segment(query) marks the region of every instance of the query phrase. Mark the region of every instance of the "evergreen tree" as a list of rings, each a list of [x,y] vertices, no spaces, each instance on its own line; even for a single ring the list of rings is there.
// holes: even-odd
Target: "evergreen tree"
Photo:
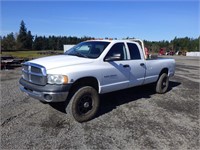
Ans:
[[[32,49],[33,43],[33,37],[31,33],[31,31],[28,31],[25,44],[27,45],[25,45],[26,49]]]
[[[27,40],[27,29],[26,29],[24,21],[22,19],[20,26],[19,34],[17,38],[17,42],[19,47],[17,48],[20,49],[26,49],[27,43],[26,44]]]
[[[34,41],[33,48],[35,50],[42,50],[43,48],[43,38],[40,36],[36,36]]]
[[[16,48],[16,38],[15,40],[13,32],[9,34],[8,35],[3,37],[1,41],[1,44],[2,50],[15,50]]]
[[[23,20],[22,19],[20,26],[19,33],[17,37],[17,41],[18,49],[32,49],[33,41],[33,37],[31,33],[31,31],[28,31],[27,33],[27,29]]]

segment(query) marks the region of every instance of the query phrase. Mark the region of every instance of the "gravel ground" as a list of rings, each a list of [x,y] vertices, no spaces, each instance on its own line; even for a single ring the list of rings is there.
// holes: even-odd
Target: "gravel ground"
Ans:
[[[199,85],[200,81],[199,70],[200,63],[198,57],[182,57],[174,56],[176,63],[176,74],[170,81],[170,87],[168,93],[161,95],[155,93],[151,85],[124,90],[107,94],[101,96],[101,107],[98,116],[94,119],[88,122],[81,124],[69,119],[65,113],[62,103],[52,104],[44,104],[34,99],[27,96],[19,90],[19,86],[18,82],[21,72],[20,68],[13,70],[5,70],[0,72],[1,78],[1,149],[82,149],[80,150],[89,149],[168,149],[199,149]]]

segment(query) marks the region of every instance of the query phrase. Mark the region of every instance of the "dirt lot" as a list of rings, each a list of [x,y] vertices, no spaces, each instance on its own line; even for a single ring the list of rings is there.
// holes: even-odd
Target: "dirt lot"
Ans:
[[[44,104],[27,96],[23,93],[19,91],[18,82],[21,73],[20,68],[13,70],[9,70],[1,71],[1,149],[82,149],[80,150],[89,149],[159,149],[199,149],[199,87],[200,79],[199,72],[200,67],[199,58],[191,57],[172,57],[176,59],[176,74],[170,81],[170,90],[164,95],[156,94],[150,85],[142,87],[133,88],[104,95],[101,96],[101,107],[98,116],[94,119],[88,122],[80,124],[68,118],[65,114],[61,103],[55,105]]]

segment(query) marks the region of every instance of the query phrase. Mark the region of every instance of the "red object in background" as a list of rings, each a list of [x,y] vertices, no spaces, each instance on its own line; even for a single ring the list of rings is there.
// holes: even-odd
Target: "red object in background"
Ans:
[[[147,59],[149,55],[149,52],[147,48],[146,47],[144,48],[146,57]]]
[[[167,50],[167,48],[160,48],[159,53],[159,55],[174,55],[176,53],[171,49]]]
[[[166,49],[162,48],[160,48],[159,53],[159,55],[165,55],[166,53]]]

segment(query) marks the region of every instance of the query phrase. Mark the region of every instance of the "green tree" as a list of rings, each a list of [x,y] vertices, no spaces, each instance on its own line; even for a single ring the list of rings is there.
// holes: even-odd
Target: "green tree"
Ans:
[[[2,50],[15,50],[16,48],[16,38],[15,40],[13,32],[9,34],[8,35],[3,37],[1,41],[1,44]]]
[[[17,38],[17,42],[19,47],[17,48],[20,49],[26,49],[26,47],[27,43],[26,45],[27,39],[27,30],[24,22],[22,19],[20,26],[19,34]]]
[[[31,33],[31,31],[28,31],[25,44],[25,48],[28,49],[32,49],[33,45],[33,37]]]
[[[17,41],[18,49],[32,49],[33,41],[33,37],[31,33],[31,31],[28,31],[27,33],[27,29],[23,20],[22,19],[20,26],[19,33],[17,37]]]
[[[43,48],[43,38],[40,36],[36,36],[34,41],[33,48],[35,50],[42,50]]]

